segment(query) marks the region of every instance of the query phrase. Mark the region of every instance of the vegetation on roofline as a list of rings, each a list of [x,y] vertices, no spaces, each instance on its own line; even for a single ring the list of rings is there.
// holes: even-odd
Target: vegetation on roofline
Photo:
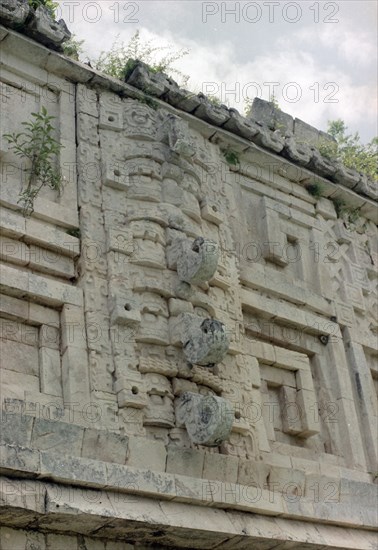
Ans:
[[[96,69],[116,78],[123,80],[132,73],[138,61],[144,62],[152,72],[163,72],[170,76],[181,79],[183,86],[187,84],[189,76],[183,74],[177,69],[173,67],[174,63],[189,53],[188,49],[181,49],[175,52],[170,45],[162,46],[156,45],[153,40],[143,41],[138,29],[127,43],[120,41],[118,35],[110,50],[102,52],[97,60],[93,62]],[[347,127],[341,119],[329,121],[327,132],[335,138],[335,142],[324,141],[320,143],[319,150],[322,155],[331,160],[341,162],[348,168],[352,168],[361,173],[366,174],[369,178],[377,180],[378,174],[378,137],[373,138],[367,145],[362,144],[358,132],[352,135],[347,133]],[[81,52],[83,42],[74,37],[64,47],[66,54],[77,60]],[[31,5],[41,4],[52,7],[57,5],[51,0],[28,0]],[[206,98],[215,106],[221,106],[221,100],[213,94]],[[270,101],[274,109],[280,109],[277,98],[271,94]],[[245,114],[249,115],[253,100],[248,99]],[[156,108],[153,98],[147,97],[145,102],[152,107]],[[315,196],[321,196],[321,192],[316,188],[308,191]],[[230,164],[235,163],[236,159],[228,155]],[[148,95],[148,90],[143,91]]]
[[[79,61],[80,55],[84,52],[83,45],[85,41],[86,40],[78,40],[75,34],[72,34],[70,39],[64,43],[63,44],[63,53],[67,56],[75,60],[75,61]]]
[[[52,0],[28,0],[29,5],[35,10],[40,6],[44,6],[49,12],[52,17],[56,16],[55,15],[56,10],[59,5],[58,2],[56,2]]]
[[[136,61],[141,61],[148,65],[152,72],[163,72],[176,78],[180,79],[182,85],[185,86],[190,76],[184,74],[173,66],[174,63],[189,53],[189,50],[183,48],[176,51],[169,45],[162,46],[154,44],[154,40],[142,41],[139,30],[137,30],[131,38],[128,43],[121,42],[118,35],[110,50],[102,52],[95,63],[95,68],[113,77],[123,80],[134,68]]]
[[[358,131],[354,134],[347,134],[347,127],[342,119],[337,119],[328,122],[327,132],[337,141],[333,143],[327,142],[321,142],[319,146],[319,150],[322,155],[331,160],[342,162],[347,167],[355,170],[366,175],[374,180],[378,180],[378,137],[373,138],[369,143],[365,145],[361,143]]]

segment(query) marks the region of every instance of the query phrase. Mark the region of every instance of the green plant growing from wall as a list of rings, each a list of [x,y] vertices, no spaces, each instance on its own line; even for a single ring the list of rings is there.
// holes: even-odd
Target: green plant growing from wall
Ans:
[[[42,6],[46,8],[52,17],[55,17],[55,13],[58,6],[59,6],[58,2],[56,2],[52,0],[28,0],[29,5],[35,10],[39,7]]]
[[[278,101],[274,94],[273,93],[270,97],[269,102],[273,105],[274,109],[278,110],[282,110],[281,109],[279,105]]]
[[[352,168],[374,179],[378,179],[378,137],[373,138],[369,143],[365,145],[361,143],[358,131],[353,135],[347,135],[347,127],[341,119],[328,121],[328,126],[327,131],[331,136],[335,138],[336,142],[332,143],[324,141],[319,144],[319,150],[322,155],[332,160],[339,160],[347,167]]]
[[[74,34],[73,34],[69,40],[63,44],[63,53],[67,56],[77,61],[79,61],[80,54],[83,53],[83,48],[82,46],[85,41],[83,40],[78,40]]]
[[[33,120],[29,122],[21,122],[26,131],[20,133],[6,134],[3,136],[8,142],[11,148],[17,156],[27,159],[31,162],[26,187],[20,192],[18,202],[22,207],[23,214],[26,218],[34,212],[34,202],[40,191],[44,186],[60,192],[62,188],[62,178],[55,165],[57,156],[63,146],[53,138],[54,129],[51,122],[55,117],[49,116],[45,107],[42,107],[40,112],[31,114]]]
[[[209,95],[211,96],[206,96],[207,101],[212,105],[216,107],[220,107],[222,104],[222,103],[221,99],[214,95]]]
[[[346,203],[341,197],[335,197],[330,199],[333,203],[336,213],[337,217],[343,220],[345,226],[350,230],[356,229],[356,225],[360,219],[360,208],[352,208],[348,207]]]
[[[139,30],[137,30],[127,44],[119,41],[119,34],[117,37],[110,50],[101,52],[100,56],[95,63],[97,69],[116,78],[123,80],[133,69],[138,60],[147,64],[152,72],[164,72],[167,74],[181,79],[181,84],[185,86],[189,78],[171,65],[189,53],[188,49],[181,49],[175,52],[170,45],[165,46],[155,45],[153,40],[146,41],[142,41]]]
[[[323,196],[324,186],[319,183],[315,183],[313,184],[309,184],[305,187],[309,194],[313,196],[314,198],[319,199]]]
[[[238,166],[240,163],[239,156],[237,152],[229,148],[228,148],[223,151],[223,155],[227,163],[232,166]]]

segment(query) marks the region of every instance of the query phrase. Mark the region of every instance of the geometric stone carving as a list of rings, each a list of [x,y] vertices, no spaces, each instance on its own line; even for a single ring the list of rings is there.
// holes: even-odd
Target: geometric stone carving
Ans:
[[[111,324],[114,325],[138,326],[141,321],[141,315],[138,307],[135,301],[128,301],[126,302],[119,297],[113,299],[113,308],[111,314]]]
[[[120,364],[120,368],[118,370],[120,375],[115,384],[115,389],[117,396],[118,404],[119,408],[129,407],[138,409],[146,407],[147,403],[147,397],[145,385],[141,375],[138,371],[130,369],[127,365],[126,358],[124,361],[124,365]]]
[[[211,367],[220,362],[225,356],[229,348],[229,338],[223,323],[213,319],[204,319],[200,317],[188,314],[183,314],[183,327],[181,339],[185,356],[190,363],[204,366]]]
[[[193,443],[206,446],[218,446],[229,437],[231,430],[234,417],[233,407],[226,399],[216,396],[209,395],[205,396],[189,392],[185,392],[180,398],[176,414],[178,422],[185,425],[190,438]]]
[[[218,246],[215,242],[199,237],[191,243],[187,240],[180,241],[177,251],[177,270],[180,280],[192,284],[196,284],[208,281],[214,276],[217,268],[219,251]]]

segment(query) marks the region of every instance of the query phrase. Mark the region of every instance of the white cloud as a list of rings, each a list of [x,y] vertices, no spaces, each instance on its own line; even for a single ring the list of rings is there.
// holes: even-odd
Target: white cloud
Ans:
[[[314,46],[327,48],[329,53],[333,56],[338,55],[346,62],[350,64],[358,64],[369,65],[373,63],[377,52],[377,44],[369,33],[358,29],[354,29],[344,28],[337,25],[329,25],[318,29],[309,28],[304,28],[291,37],[290,41],[291,45],[300,40],[303,46]]]
[[[165,10],[172,6],[168,30],[152,30],[140,24],[126,25],[115,22],[115,13],[108,8],[115,4],[100,0],[101,18],[97,23],[89,23],[82,12],[78,12],[73,23],[68,22],[69,26],[78,37],[86,39],[87,54],[94,59],[102,50],[109,50],[119,32],[123,41],[128,41],[136,29],[140,28],[143,41],[153,39],[159,44],[172,44],[175,49],[190,48],[190,55],[184,57],[174,65],[183,72],[190,75],[189,88],[194,91],[202,90],[203,83],[214,82],[213,89],[231,106],[236,106],[242,113],[245,96],[261,95],[265,99],[269,99],[269,83],[278,82],[274,93],[283,111],[325,130],[328,119],[343,118],[352,131],[359,130],[365,139],[369,139],[376,131],[374,124],[376,117],[376,87],[370,84],[371,77],[360,78],[358,67],[368,68],[375,56],[374,42],[368,33],[361,29],[351,31],[347,24],[329,25],[312,27],[304,26],[284,37],[272,34],[268,26],[266,48],[259,46],[246,63],[241,61],[240,51],[253,50],[252,42],[247,44],[245,39],[240,41],[224,27],[216,43],[207,44],[206,35],[199,41],[182,38],[185,25],[185,8],[178,2],[166,2]],[[96,14],[91,12],[85,15],[94,18]],[[298,93],[298,101],[292,101]],[[232,94],[229,90],[235,90],[236,94]]]

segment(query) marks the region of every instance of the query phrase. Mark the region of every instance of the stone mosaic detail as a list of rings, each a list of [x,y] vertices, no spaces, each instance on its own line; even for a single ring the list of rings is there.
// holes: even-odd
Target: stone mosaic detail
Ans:
[[[256,548],[286,544],[324,548],[367,547],[374,524],[377,405],[377,320],[375,315],[377,295],[377,218],[373,187],[356,173],[325,163],[313,149],[323,135],[301,122],[256,101],[253,118],[245,119],[234,110],[211,107],[205,97],[185,94],[163,75],[153,75],[141,64],[126,84],[109,80],[3,27],[0,31],[3,59],[1,88],[6,132],[13,132],[49,98],[49,111],[54,117],[55,131],[64,145],[58,163],[67,180],[61,197],[50,190],[40,192],[32,218],[24,219],[16,207],[23,167],[0,139],[1,209],[1,373],[4,420],[0,443],[6,505],[1,533],[9,546],[72,544],[60,534],[70,513],[70,536],[82,547],[115,549],[116,539],[155,543],[157,535],[145,521],[146,508],[164,533],[162,545],[179,546]],[[332,197],[340,196],[359,213],[354,222],[337,216]],[[9,480],[42,490],[41,503],[20,495],[18,484],[9,497]],[[157,98],[157,110],[140,100],[146,80]],[[317,201],[304,187],[319,180],[326,187],[325,196]],[[228,165],[224,152],[229,148],[238,152],[239,166]],[[301,146],[296,138],[305,135],[311,145]],[[277,130],[283,123],[287,130],[284,139]],[[251,488],[260,490],[258,498],[251,498]]]

